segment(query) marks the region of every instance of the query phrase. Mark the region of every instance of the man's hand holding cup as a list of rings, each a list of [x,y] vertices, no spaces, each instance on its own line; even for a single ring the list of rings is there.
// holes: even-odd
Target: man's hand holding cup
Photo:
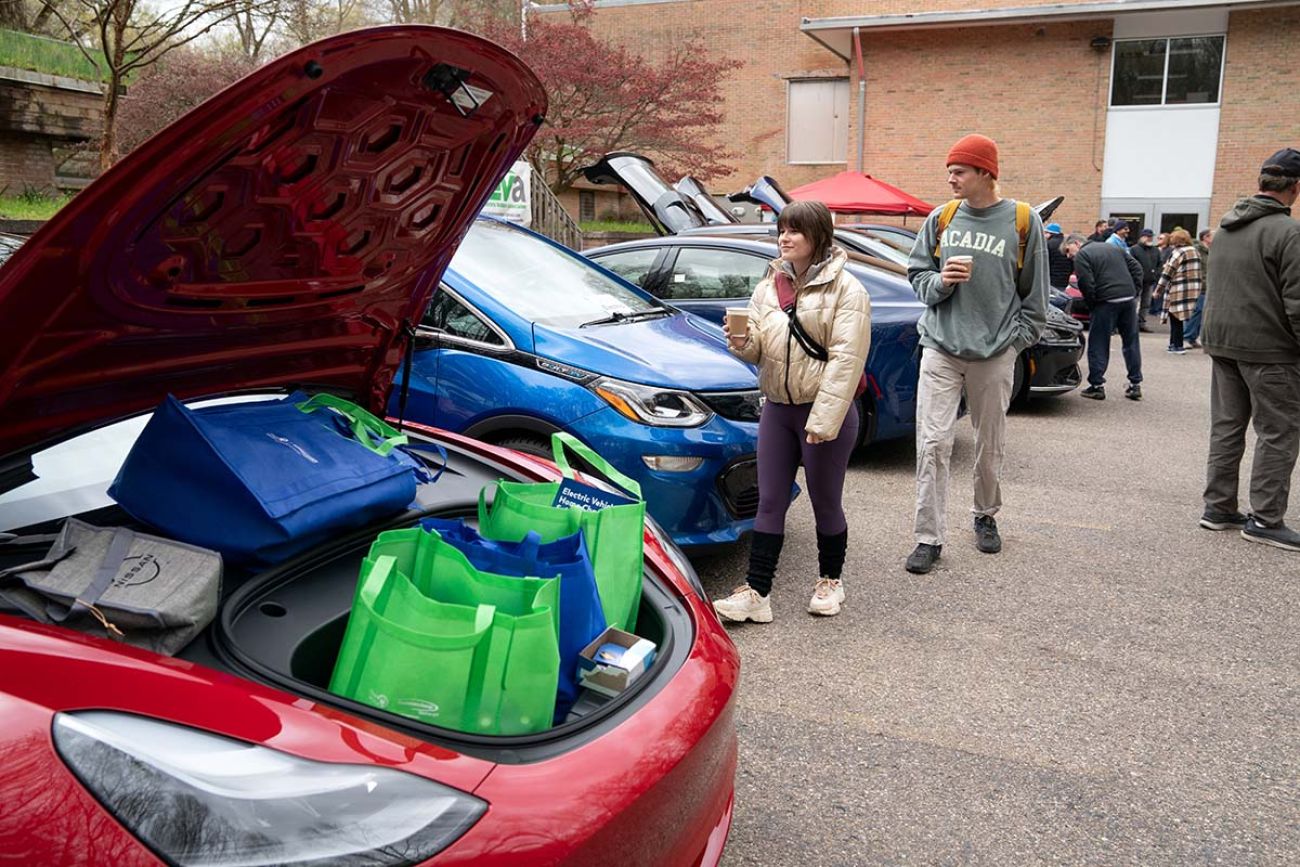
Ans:
[[[973,263],[973,257],[969,255],[956,255],[948,257],[941,272],[942,283],[947,286],[954,286],[970,279]]]

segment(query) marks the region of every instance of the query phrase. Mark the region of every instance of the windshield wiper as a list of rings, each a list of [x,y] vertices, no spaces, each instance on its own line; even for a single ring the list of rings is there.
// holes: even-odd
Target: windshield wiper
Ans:
[[[631,313],[612,312],[609,316],[583,323],[578,327],[583,328],[590,326],[628,322],[650,317],[665,315],[672,315],[675,311],[667,307],[657,307]]]

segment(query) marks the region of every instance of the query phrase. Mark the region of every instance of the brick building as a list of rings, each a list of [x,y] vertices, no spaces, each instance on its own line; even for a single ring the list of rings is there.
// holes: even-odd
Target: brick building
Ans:
[[[936,204],[948,198],[942,160],[950,143],[966,132],[981,131],[1000,141],[1003,194],[1037,201],[1061,193],[1067,198],[1057,216],[1066,227],[1090,229],[1097,216],[1123,215],[1158,229],[1178,224],[1191,229],[1213,224],[1237,196],[1252,192],[1260,159],[1283,145],[1300,146],[1300,51],[1300,0],[596,0],[595,31],[651,57],[675,41],[694,36],[708,51],[745,61],[727,81],[724,138],[738,155],[735,174],[709,183],[715,192],[730,191],[768,173],[790,188],[843,170],[860,168]],[[590,194],[585,204],[599,211],[607,206]]]

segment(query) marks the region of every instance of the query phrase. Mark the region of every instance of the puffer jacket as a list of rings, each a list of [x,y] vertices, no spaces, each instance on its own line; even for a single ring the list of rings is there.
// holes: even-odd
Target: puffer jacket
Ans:
[[[759,386],[765,398],[783,404],[813,404],[804,430],[826,441],[836,439],[864,369],[871,337],[869,296],[858,280],[844,268],[849,258],[843,249],[834,246],[828,259],[810,266],[802,282],[795,279],[789,265],[779,258],[770,264],[768,274],[757,286],[749,302],[749,335],[745,344],[732,352],[759,367]],[[792,336],[787,314],[780,307],[774,278],[778,269],[785,268],[795,285],[796,314],[808,335],[827,350],[830,359],[823,363],[807,355]]]

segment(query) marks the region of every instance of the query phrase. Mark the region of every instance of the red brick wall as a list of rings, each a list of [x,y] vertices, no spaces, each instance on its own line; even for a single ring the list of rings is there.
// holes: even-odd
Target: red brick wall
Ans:
[[[944,167],[948,147],[965,133],[980,132],[997,140],[1000,151],[1000,184],[1004,195],[1037,203],[1060,193],[1067,198],[1055,218],[1065,226],[1091,226],[1099,206],[1109,73],[1109,52],[1096,52],[1088,45],[1093,36],[1109,34],[1109,21],[1068,24],[919,31],[882,34],[866,43],[867,91],[865,170],[935,204],[949,198]],[[850,131],[850,160],[856,169],[857,124]],[[856,112],[856,92],[850,100]]]
[[[1284,146],[1300,147],[1300,114],[1296,114],[1300,96],[1300,64],[1297,60],[1296,37],[1300,30],[1300,7],[1234,12],[1230,15],[1219,138],[1210,225],[1214,226],[1237,198],[1252,194],[1257,188],[1258,170],[1266,157]]]

